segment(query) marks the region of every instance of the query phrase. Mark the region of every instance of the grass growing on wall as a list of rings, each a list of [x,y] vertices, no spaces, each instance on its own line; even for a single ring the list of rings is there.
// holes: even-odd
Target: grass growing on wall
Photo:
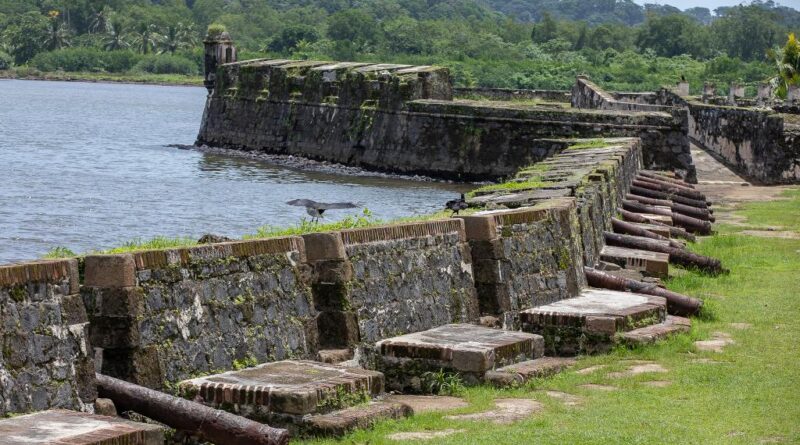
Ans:
[[[469,388],[462,394],[471,406],[446,413],[425,413],[404,420],[380,422],[373,430],[355,432],[339,440],[329,439],[304,442],[314,444],[389,444],[394,445],[428,443],[460,445],[467,444],[662,444],[725,444],[800,443],[800,392],[796,389],[800,378],[800,290],[800,239],[760,238],[741,234],[742,227],[725,226],[719,234],[703,239],[691,247],[697,253],[719,257],[732,273],[715,277],[679,270],[667,284],[670,289],[702,298],[712,310],[712,316],[694,320],[692,331],[653,346],[633,350],[618,349],[607,355],[581,357],[576,367],[555,377],[535,380],[531,384],[515,389],[499,390],[485,386]],[[445,419],[448,414],[478,412],[493,409],[493,400],[499,398],[522,398],[538,400],[544,408],[524,420],[508,425]],[[788,230],[800,231],[796,223],[800,216],[800,189],[787,193],[788,200],[746,205],[741,213],[761,225],[782,226]],[[728,333],[735,342],[720,353],[698,351],[693,344],[694,340],[708,339],[715,332]],[[651,373],[615,378],[608,373],[625,370],[631,364],[630,360],[654,361],[667,369],[666,373]],[[461,430],[455,434],[423,442],[388,439],[388,435],[399,432],[440,431],[447,429]],[[567,406],[546,394],[545,390],[561,391],[580,397],[579,406]],[[588,383],[615,386],[616,390],[607,392],[579,387]],[[577,374],[575,370],[597,365],[604,367],[588,374]],[[666,387],[648,386],[649,381],[669,381]],[[738,330],[730,323],[749,323],[750,327]]]
[[[606,147],[610,145],[608,142],[603,139],[593,139],[595,140],[590,140],[578,143],[579,144],[572,145],[568,147],[568,150],[575,150],[597,148],[601,148]]]
[[[497,184],[486,185],[478,188],[470,192],[467,196],[474,196],[499,191],[517,191],[541,188],[553,184],[550,182],[543,181],[541,177],[533,176],[523,180],[519,180],[504,182]]]

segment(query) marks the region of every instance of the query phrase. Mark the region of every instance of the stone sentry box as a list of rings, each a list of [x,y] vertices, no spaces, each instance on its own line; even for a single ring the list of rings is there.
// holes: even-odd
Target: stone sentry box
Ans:
[[[167,389],[178,381],[204,373],[288,358],[314,356],[317,346],[316,315],[310,285],[310,271],[306,263],[303,240],[299,236],[272,239],[232,242],[178,249],[145,251],[129,254],[87,256],[85,262],[85,282],[82,293],[91,321],[91,336],[94,346],[102,348],[102,373],[127,380],[149,387]]]
[[[0,309],[3,352],[0,356],[0,416],[56,408],[62,408],[92,412],[96,394],[93,356],[87,332],[88,318],[79,294],[78,261],[74,259],[26,263],[0,267]]]
[[[586,284],[583,269],[582,249],[575,200],[571,198],[557,198],[545,201],[530,207],[513,210],[489,211],[463,217],[474,263],[475,279],[481,314],[497,317],[504,329],[519,330],[519,311],[575,296]]]

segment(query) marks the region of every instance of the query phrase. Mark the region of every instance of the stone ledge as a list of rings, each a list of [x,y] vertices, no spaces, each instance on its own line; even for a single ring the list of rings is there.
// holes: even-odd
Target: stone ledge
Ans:
[[[486,373],[485,377],[485,381],[497,387],[513,386],[524,383],[535,378],[541,378],[550,376],[558,373],[575,364],[576,360],[572,358],[556,357],[542,357],[532,360],[526,361],[500,368]]]
[[[164,431],[160,426],[133,422],[117,418],[93,415],[67,410],[52,410],[0,420],[0,442],[7,444],[81,445],[164,445]]]
[[[165,267],[172,265],[183,265],[197,259],[219,259],[231,257],[242,257],[260,255],[277,254],[298,251],[305,257],[305,248],[302,237],[297,236],[236,241],[173,249],[139,251],[141,252],[132,252],[137,270]]]
[[[632,346],[652,344],[673,335],[683,332],[688,332],[691,328],[691,319],[668,315],[665,321],[661,323],[625,332],[620,334],[617,340],[620,343]]]
[[[423,222],[381,226],[358,229],[348,229],[340,232],[343,241],[345,245],[363,244],[376,242],[450,234],[454,233],[458,234],[460,241],[466,241],[465,230],[463,220],[456,218],[450,219],[436,220]]]
[[[308,434],[322,436],[341,436],[352,430],[369,428],[378,421],[392,419],[399,419],[413,415],[412,409],[405,404],[387,401],[374,401],[367,404],[348,408],[327,414],[312,416],[304,421],[305,430]]]
[[[0,286],[12,286],[24,284],[32,282],[46,282],[51,283],[58,280],[69,279],[77,286],[78,278],[78,263],[77,259],[71,258],[72,259],[54,260],[47,260],[6,265],[0,266]]]

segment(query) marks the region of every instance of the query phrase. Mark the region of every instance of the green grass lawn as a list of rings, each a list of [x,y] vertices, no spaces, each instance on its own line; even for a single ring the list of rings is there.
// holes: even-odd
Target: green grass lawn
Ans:
[[[708,277],[690,271],[674,270],[676,277],[669,281],[669,288],[705,299],[711,317],[695,321],[691,332],[654,346],[633,350],[619,349],[608,355],[581,358],[575,368],[552,378],[538,380],[522,388],[501,391],[481,386],[468,389],[462,394],[472,405],[446,414],[483,411],[491,407],[493,399],[514,397],[535,399],[544,404],[544,409],[525,420],[509,425],[444,419],[445,413],[421,414],[405,420],[379,423],[373,430],[356,432],[340,440],[321,440],[308,443],[381,444],[421,443],[452,444],[729,444],[800,443],[800,239],[759,238],[740,234],[735,227],[726,226],[721,233],[704,239],[692,247],[696,252],[720,258],[732,273],[717,277]],[[741,213],[749,218],[748,224],[782,226],[789,230],[800,231],[800,189],[786,194],[787,200],[745,205]],[[642,374],[634,377],[610,378],[606,373],[626,369],[625,360],[647,360],[657,362],[669,370],[665,373]],[[397,441],[388,439],[386,435],[397,432],[446,429],[464,430],[456,434],[424,441]],[[721,353],[697,351],[692,341],[710,338],[713,332],[727,332],[736,341]],[[582,405],[569,407],[545,394],[542,390],[558,390],[582,397]],[[577,387],[586,383],[612,385],[620,388],[612,393]],[[607,365],[602,369],[583,375],[574,370],[594,365]],[[672,383],[666,387],[651,387],[642,382],[662,379]],[[735,329],[730,323],[750,323],[749,329]]]

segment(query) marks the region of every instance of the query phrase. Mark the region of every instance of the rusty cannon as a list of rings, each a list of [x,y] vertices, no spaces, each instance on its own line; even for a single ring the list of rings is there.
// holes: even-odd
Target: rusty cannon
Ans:
[[[648,238],[661,241],[668,242],[671,247],[683,249],[685,246],[678,242],[669,238],[657,234],[653,232],[635,225],[629,222],[623,221],[617,218],[612,218],[612,227],[615,232],[625,234]]]
[[[700,310],[703,304],[701,300],[664,289],[656,285],[616,276],[588,267],[584,267],[585,275],[590,286],[620,291],[627,291],[662,297],[667,300],[667,307],[668,313],[672,315],[685,316],[696,315]]]
[[[289,441],[289,432],[284,429],[279,429],[197,403],[163,393],[104,375],[96,374],[99,396],[111,399],[120,411],[133,411],[178,430],[197,435],[203,440],[212,442],[218,445],[286,445]]]
[[[622,200],[623,209],[631,212],[669,216],[671,217],[674,224],[683,228],[689,231],[703,235],[710,235],[712,230],[711,222],[687,216],[679,213],[673,212],[669,209],[654,206],[631,200]]]
[[[606,231],[604,235],[605,240],[608,245],[669,254],[669,262],[675,264],[691,268],[696,268],[704,272],[715,275],[726,272],[722,266],[720,261],[714,258],[696,254],[684,249],[680,249],[669,246],[658,240],[610,232]]]
[[[683,239],[691,242],[695,242],[696,238],[694,235],[679,227],[670,226],[659,221],[646,217],[639,213],[632,212],[618,207],[617,211],[625,221],[639,223],[654,224],[668,229],[671,237]]]
[[[660,206],[669,207],[674,213],[678,213],[690,217],[706,221],[715,222],[715,218],[709,209],[703,209],[676,203],[671,200],[650,198],[631,193],[626,194],[626,199],[636,201],[645,204],[656,206]]]

